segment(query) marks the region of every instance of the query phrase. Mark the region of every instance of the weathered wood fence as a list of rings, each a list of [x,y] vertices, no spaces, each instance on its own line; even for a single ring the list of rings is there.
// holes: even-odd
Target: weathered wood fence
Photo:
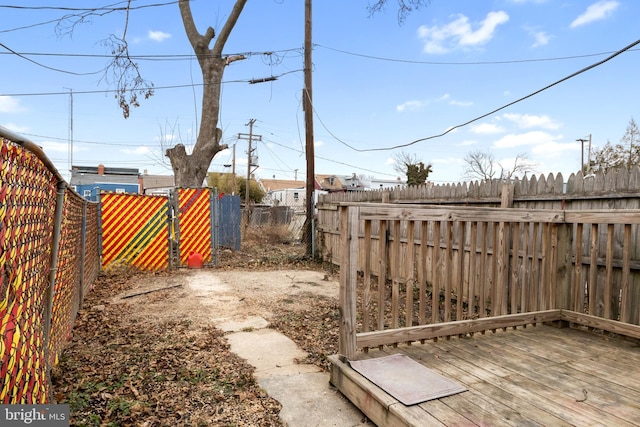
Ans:
[[[626,330],[624,325],[637,325],[639,321],[640,283],[639,257],[632,253],[631,236],[639,230],[640,210],[598,210],[575,212],[551,210],[526,210],[495,208],[433,207],[418,205],[395,206],[383,204],[344,204],[340,206],[342,238],[341,273],[341,304],[343,315],[343,346],[351,354],[355,349],[428,339],[451,334],[452,328],[424,328],[420,325],[449,324],[453,321],[468,321],[454,326],[455,333],[474,332],[467,327],[478,324],[477,319],[487,318],[500,319],[496,323],[485,322],[480,330],[563,319],[582,323],[592,322],[594,327],[616,331]],[[614,235],[623,234],[622,253],[617,258],[614,249]],[[587,264],[581,252],[585,231],[590,252]],[[578,317],[564,319],[561,310]],[[604,242],[600,242],[600,228],[607,234]],[[640,327],[631,331],[640,337]],[[599,319],[614,321],[600,325]]]
[[[341,335],[341,352],[350,353],[356,349],[443,336],[455,331],[473,332],[480,319],[487,318],[477,330],[554,320],[567,320],[636,335],[640,321],[640,249],[638,242],[640,210],[631,207],[638,204],[638,192],[629,191],[630,183],[637,186],[639,173],[626,173],[625,190],[601,186],[602,190],[567,191],[585,180],[580,176],[572,176],[561,194],[541,201],[522,194],[522,186],[497,184],[501,197],[490,202],[514,208],[485,207],[467,202],[451,205],[406,203],[411,199],[391,199],[397,203],[338,203],[321,205],[320,216],[339,218],[339,222],[318,221],[324,236],[325,254],[341,265],[343,324]],[[605,199],[609,205],[607,209],[586,209],[586,203],[600,205]],[[552,186],[543,178],[544,185],[535,188],[560,188],[555,179]],[[521,204],[549,204],[547,209],[535,209]],[[583,209],[567,209],[570,203]],[[622,186],[617,174],[613,183]],[[446,328],[436,328],[437,324],[448,324]],[[610,182],[594,177],[595,182]],[[563,209],[550,206],[559,203]]]

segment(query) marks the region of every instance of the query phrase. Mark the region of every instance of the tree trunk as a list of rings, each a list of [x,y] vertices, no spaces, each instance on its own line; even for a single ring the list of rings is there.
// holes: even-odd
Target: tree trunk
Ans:
[[[170,160],[174,174],[176,187],[202,187],[209,167],[215,155],[219,152],[227,148],[226,144],[219,144],[223,133],[217,126],[218,121],[221,87],[224,69],[232,60],[222,57],[222,50],[247,0],[237,0],[212,49],[208,47],[215,36],[215,30],[210,26],[203,35],[198,32],[191,12],[189,0],[179,0],[179,7],[185,30],[200,65],[203,78],[203,92],[200,128],[192,153],[188,154],[183,144],[179,144],[167,150],[166,154]]]

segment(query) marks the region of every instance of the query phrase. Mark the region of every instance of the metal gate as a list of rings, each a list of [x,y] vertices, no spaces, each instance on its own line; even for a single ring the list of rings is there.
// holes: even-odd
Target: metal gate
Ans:
[[[201,254],[204,264],[218,265],[218,247],[223,246],[236,250],[240,249],[240,201],[238,196],[218,195],[217,191],[207,188],[181,188],[172,191],[170,197],[107,193],[101,193],[102,264],[105,271],[120,265],[129,266],[145,270],[160,270],[188,265],[189,256],[194,253]]]
[[[212,193],[210,189],[206,188],[181,188],[176,191],[172,197],[174,201],[173,203],[175,208],[177,198],[177,222],[176,227],[178,231],[179,253],[180,266],[187,265],[189,256],[194,253],[199,253],[202,257],[203,263],[210,263],[212,259],[212,209],[211,205],[212,199]]]
[[[105,270],[121,265],[134,267],[144,270],[159,270],[166,269],[169,265],[169,231],[168,227],[169,201],[165,196],[153,196],[126,194],[104,193],[101,196],[102,265]]]

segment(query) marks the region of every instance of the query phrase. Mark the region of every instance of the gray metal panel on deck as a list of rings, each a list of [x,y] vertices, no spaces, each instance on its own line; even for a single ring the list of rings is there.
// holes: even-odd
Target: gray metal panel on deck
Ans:
[[[404,354],[396,354],[390,356],[349,362],[352,368],[405,405],[412,405],[466,391],[465,387],[429,369]]]

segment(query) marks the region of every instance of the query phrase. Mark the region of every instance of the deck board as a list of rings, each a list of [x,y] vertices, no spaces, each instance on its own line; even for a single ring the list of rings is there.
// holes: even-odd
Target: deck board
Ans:
[[[570,328],[558,328],[540,325],[536,327],[520,328],[445,340],[371,350],[367,353],[359,353],[357,358],[380,357],[389,354],[404,353],[433,370],[466,386],[469,391],[416,405],[404,406],[356,373],[350,387],[341,387],[341,378],[350,368],[332,355],[332,382],[379,426],[394,425],[416,426],[438,424],[449,426],[575,426],[592,425],[640,426],[640,370],[635,368],[640,360],[640,347],[636,343],[614,338],[609,338]],[[376,396],[382,394],[386,398],[371,416],[367,411]],[[584,397],[582,389],[587,390],[587,400],[581,401]],[[383,414],[392,410],[392,416]]]

